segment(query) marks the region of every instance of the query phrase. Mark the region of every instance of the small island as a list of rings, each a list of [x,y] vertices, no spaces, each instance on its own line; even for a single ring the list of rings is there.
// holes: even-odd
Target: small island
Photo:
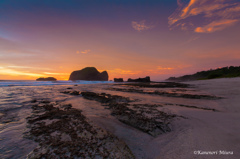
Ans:
[[[57,79],[53,77],[48,77],[46,78],[42,77],[35,80],[38,81],[57,81]]]

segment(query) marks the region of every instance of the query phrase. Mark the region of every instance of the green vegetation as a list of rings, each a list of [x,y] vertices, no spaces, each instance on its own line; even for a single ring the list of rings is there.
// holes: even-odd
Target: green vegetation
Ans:
[[[198,80],[212,79],[219,78],[225,78],[240,77],[240,66],[236,67],[232,66],[228,67],[226,67],[215,69],[211,69],[207,71],[204,71],[198,72],[194,74],[190,75],[186,75],[179,77],[171,77],[166,80],[173,81],[181,81]]]

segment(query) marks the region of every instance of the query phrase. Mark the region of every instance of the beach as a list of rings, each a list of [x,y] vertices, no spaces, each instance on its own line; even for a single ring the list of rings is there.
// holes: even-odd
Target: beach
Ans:
[[[158,83],[115,83],[111,82],[80,83],[64,83],[58,84],[42,82],[42,84],[31,83],[27,85],[22,84],[12,85],[11,86],[2,84],[0,88],[1,92],[0,103],[0,158],[42,158],[46,157],[65,158],[130,158],[145,159],[161,158],[165,159],[206,158],[239,158],[240,140],[240,109],[239,105],[240,99],[240,78],[222,78],[224,79],[203,80],[179,83],[162,82]]]

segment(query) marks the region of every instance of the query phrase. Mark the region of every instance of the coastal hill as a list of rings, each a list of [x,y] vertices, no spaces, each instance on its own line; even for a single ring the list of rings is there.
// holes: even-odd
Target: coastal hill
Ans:
[[[169,81],[182,81],[199,80],[209,79],[222,78],[239,77],[240,77],[240,66],[236,67],[232,66],[228,67],[225,67],[212,70],[214,69],[212,69],[205,71],[198,72],[194,74],[190,75],[186,75],[178,77],[171,77],[166,80]]]
[[[108,81],[108,75],[107,71],[104,71],[100,73],[95,67],[87,67],[81,70],[75,71],[74,70],[71,74],[69,80],[79,80],[96,81]]]

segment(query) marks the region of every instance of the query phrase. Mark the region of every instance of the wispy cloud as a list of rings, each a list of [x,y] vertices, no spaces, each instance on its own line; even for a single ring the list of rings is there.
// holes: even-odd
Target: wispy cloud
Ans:
[[[59,73],[47,72],[43,72],[44,74],[49,75],[68,75],[68,73]]]
[[[25,66],[11,65],[6,67],[11,68],[13,68],[16,69],[14,68],[19,69],[26,69],[39,70],[52,70],[52,69],[41,67],[35,67]]]
[[[108,72],[116,74],[125,75],[133,75],[138,74],[142,71],[137,71],[127,70],[116,68],[117,69],[109,70],[108,71]]]
[[[4,75],[17,76],[25,76],[38,77],[45,76],[42,74],[34,73],[22,71],[17,70],[13,69],[6,68],[4,67],[0,67],[0,75]]]
[[[92,50],[89,49],[85,49],[87,50],[84,50],[80,52],[81,51],[76,51],[77,54],[82,53],[82,54],[86,54],[90,52]]]
[[[176,27],[180,27],[182,31],[183,30],[187,30],[191,29],[196,32],[199,33],[209,33],[222,30],[237,23],[239,21],[240,17],[240,2],[235,2],[228,0],[191,0],[187,3],[183,3],[185,1],[177,0],[178,6],[179,6],[173,14],[168,18],[169,20],[170,29],[172,29]]]
[[[132,22],[132,27],[136,30],[140,32],[145,30],[149,30],[155,27],[152,25],[147,25],[145,24],[145,20],[143,20],[139,22],[133,21]]]
[[[230,26],[235,24],[235,23],[239,21],[240,20],[232,19],[222,19],[224,20],[214,21],[209,24],[202,27],[197,27],[195,30],[195,32],[200,33],[209,33],[222,30]]]
[[[159,66],[158,65],[157,70],[171,70],[175,68],[169,67],[163,67]]]

